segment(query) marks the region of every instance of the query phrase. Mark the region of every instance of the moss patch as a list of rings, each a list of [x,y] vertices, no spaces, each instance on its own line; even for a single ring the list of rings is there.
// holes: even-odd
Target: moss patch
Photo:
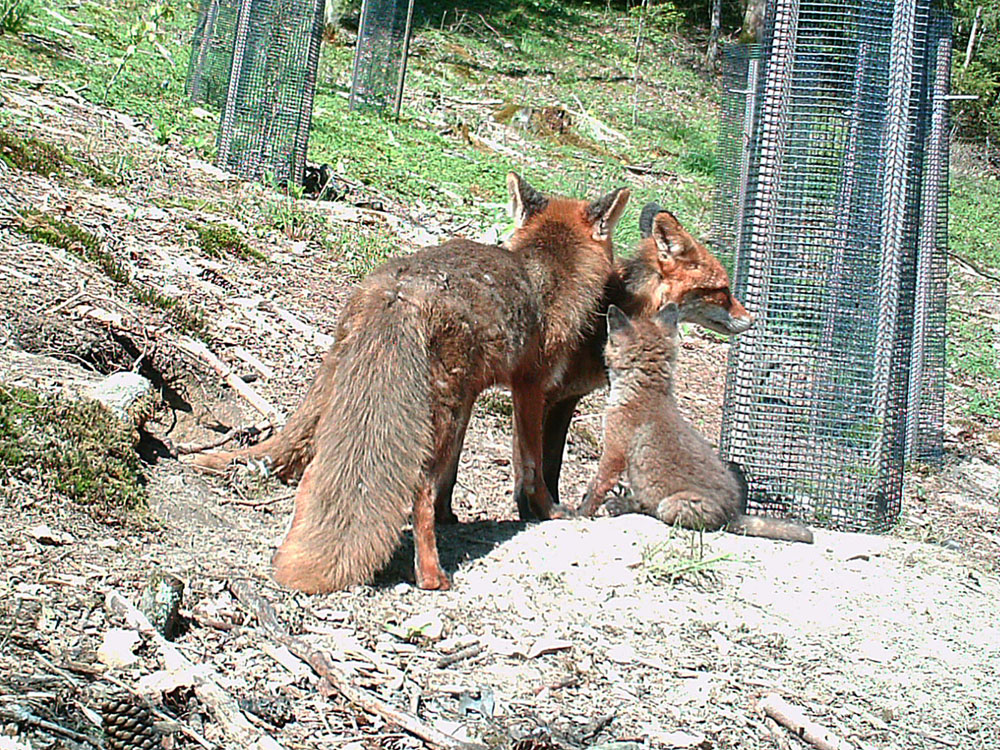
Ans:
[[[233,255],[246,259],[251,259],[266,262],[267,258],[264,254],[248,245],[240,232],[232,226],[220,223],[211,223],[201,224],[190,221],[186,226],[197,234],[199,246],[206,255],[215,258],[221,258],[227,255]]]
[[[62,175],[66,173],[67,169],[90,178],[97,184],[107,186],[116,184],[116,179],[102,170],[75,158],[53,144],[32,137],[22,138],[11,132],[0,130],[0,159],[12,168],[36,173],[45,176]]]
[[[73,223],[36,211],[29,211],[17,227],[24,233],[36,241],[65,250],[88,262],[95,264],[114,283],[126,289],[135,301],[163,310],[180,329],[195,336],[201,336],[207,329],[207,316],[195,306],[165,295],[152,288],[141,284],[131,279],[128,269],[103,247],[100,238],[85,229]]]
[[[27,481],[40,481],[45,487],[82,505],[97,519],[106,523],[126,525],[145,525],[147,504],[144,474],[135,448],[139,438],[134,430],[118,419],[102,405],[96,402],[73,403],[57,398],[44,398],[31,391],[0,385],[0,483],[12,476]]]

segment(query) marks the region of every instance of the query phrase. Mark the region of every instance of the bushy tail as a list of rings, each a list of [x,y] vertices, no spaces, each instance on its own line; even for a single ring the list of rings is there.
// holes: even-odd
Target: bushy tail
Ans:
[[[274,558],[275,579],[282,584],[311,593],[336,590],[367,580],[388,562],[395,548],[421,482],[422,469],[433,450],[427,341],[419,310],[411,304],[384,296],[370,306],[338,348],[329,403],[318,424],[315,437],[315,456],[304,472],[295,501],[296,509],[291,528]]]
[[[208,453],[196,456],[195,465],[216,471],[223,471],[232,461],[251,459],[268,460],[275,474],[282,479],[293,479],[301,476],[304,470],[315,454],[314,438],[318,422],[330,399],[335,371],[336,353],[334,349],[326,355],[319,371],[303,401],[279,432],[261,443],[237,451]]]
[[[726,525],[726,530],[732,533],[775,540],[806,543],[810,544],[814,542],[812,530],[800,523],[790,520],[738,514]]]
[[[740,466],[734,462],[727,463],[739,487],[741,496],[740,505],[741,512],[733,517],[726,526],[726,530],[732,533],[768,539],[794,542],[813,543],[813,533],[808,527],[801,523],[789,520],[746,515],[745,512],[747,503],[748,489],[745,474]]]

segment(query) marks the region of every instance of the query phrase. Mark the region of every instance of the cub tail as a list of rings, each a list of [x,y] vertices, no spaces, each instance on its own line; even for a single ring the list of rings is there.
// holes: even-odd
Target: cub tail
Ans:
[[[729,461],[728,466],[739,487],[741,500],[740,505],[741,512],[736,514],[726,525],[726,530],[731,533],[775,540],[812,544],[814,540],[812,530],[805,525],[791,520],[749,515],[745,514],[748,490],[745,474],[739,464]]]
[[[279,583],[309,593],[329,592],[368,580],[390,560],[421,485],[422,471],[433,450],[427,336],[417,307],[384,290],[375,290],[358,326],[338,345],[329,401],[315,432],[315,456],[306,468],[295,499],[295,513],[288,534],[273,558],[274,576]]]

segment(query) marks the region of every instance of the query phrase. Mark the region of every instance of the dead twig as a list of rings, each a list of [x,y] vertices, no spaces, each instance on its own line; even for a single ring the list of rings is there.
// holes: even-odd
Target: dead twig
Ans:
[[[0,709],[0,716],[14,722],[28,724],[44,730],[100,749],[102,745],[98,740],[37,716],[23,705],[16,705],[11,709]]]
[[[984,269],[976,263],[966,258],[960,254],[952,251],[948,251],[948,256],[958,261],[963,265],[982,277],[993,281],[1000,282],[1000,277],[989,272]]]
[[[202,452],[220,447],[242,434],[259,434],[273,426],[270,421],[266,420],[249,427],[239,426],[231,429],[223,434],[205,442],[177,444],[172,446],[173,451],[178,455],[185,455]]]
[[[441,657],[436,663],[437,668],[442,669],[467,659],[475,657],[485,650],[484,644],[474,644],[461,649],[452,654]]]
[[[815,722],[807,718],[802,711],[790,704],[775,692],[764,697],[759,704],[759,708],[768,716],[789,730],[802,741],[812,745],[819,750],[852,750],[851,746],[846,743]]]
[[[256,616],[261,629],[277,642],[287,647],[290,652],[304,661],[331,686],[352,703],[366,711],[380,716],[434,747],[444,750],[482,750],[482,746],[460,741],[426,724],[413,714],[396,709],[370,693],[351,684],[347,676],[340,671],[327,655],[301,640],[290,635],[278,619],[272,604],[265,598],[253,592],[247,582],[237,581],[230,584],[230,589],[234,596]]]
[[[295,496],[295,492],[289,492],[267,500],[257,501],[221,500],[219,504],[253,508],[257,508],[269,506],[285,500],[291,499]]]
[[[156,644],[168,672],[191,671],[196,674],[194,690],[200,701],[206,705],[216,718],[224,731],[237,747],[257,748],[261,750],[279,750],[282,746],[276,740],[253,726],[239,707],[235,699],[221,688],[210,675],[194,669],[194,665],[184,656],[176,646],[166,640],[151,624],[144,614],[117,591],[112,590],[107,594],[106,601],[109,609],[123,614],[130,623]]]
[[[281,412],[269,403],[245,382],[235,374],[229,366],[220,359],[201,342],[188,337],[182,337],[178,343],[179,347],[187,353],[204,361],[217,373],[241,396],[259,412],[270,420],[272,424],[282,424],[284,420]]]

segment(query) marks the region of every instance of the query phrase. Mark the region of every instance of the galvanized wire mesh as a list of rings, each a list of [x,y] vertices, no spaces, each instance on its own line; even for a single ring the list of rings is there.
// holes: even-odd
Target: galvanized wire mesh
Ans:
[[[728,370],[721,445],[725,457],[741,465],[749,481],[749,511],[801,517],[817,525],[859,530],[882,530],[894,520],[900,507],[908,409],[930,416],[943,372],[943,319],[932,295],[941,288],[940,204],[920,203],[928,175],[933,24],[929,0],[825,0],[778,0],[770,5],[761,48],[728,52],[723,111],[722,154],[716,233],[720,252],[734,260],[738,295],[755,316],[755,326],[733,342]],[[932,439],[941,420],[909,420],[911,434]],[[920,266],[917,251],[922,215],[933,238]],[[924,320],[918,346],[914,346],[914,319]],[[939,143],[936,164],[939,189],[943,174]],[[927,388],[908,388],[920,379]]]
[[[927,45],[927,78],[923,115],[926,121],[923,156],[922,195],[918,232],[914,341],[909,382],[906,459],[934,463],[941,461],[943,448],[946,336],[949,126],[948,101],[951,65],[952,23],[950,14],[934,8],[929,23]]]
[[[219,128],[217,164],[246,179],[262,179],[301,184],[304,170],[320,46],[322,38],[324,0],[241,0],[233,42],[231,75]]]
[[[205,103],[221,108],[226,100],[231,72],[233,49],[241,0],[202,0],[193,39],[187,79],[187,94],[193,101]]]
[[[413,0],[365,0],[363,4],[359,33],[355,51],[350,102],[351,108],[385,113],[392,107],[394,114],[398,116],[404,84],[413,11]]]

